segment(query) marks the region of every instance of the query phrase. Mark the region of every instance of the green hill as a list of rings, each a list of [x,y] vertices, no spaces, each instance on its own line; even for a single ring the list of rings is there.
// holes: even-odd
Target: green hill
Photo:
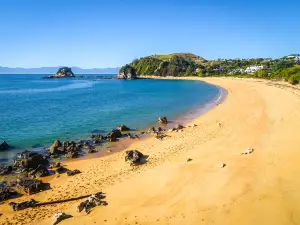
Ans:
[[[161,55],[156,55],[145,57],[135,60],[131,63],[126,65],[121,68],[120,73],[126,72],[128,70],[133,71],[139,76],[147,75],[166,76],[181,76],[196,75],[196,69],[201,66],[201,64],[207,61],[201,57],[195,55],[190,53],[173,53],[175,54]]]

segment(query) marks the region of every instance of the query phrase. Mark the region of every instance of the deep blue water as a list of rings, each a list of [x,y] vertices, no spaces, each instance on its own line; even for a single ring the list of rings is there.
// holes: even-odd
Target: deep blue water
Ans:
[[[0,75],[0,141],[5,140],[10,144],[18,148],[29,148],[35,145],[47,145],[57,139],[62,140],[87,137],[94,130],[107,132],[120,124],[125,124],[131,128],[144,128],[156,122],[156,118],[162,115],[172,119],[215,98],[219,93],[219,88],[199,81],[154,80],[140,80],[128,81],[116,80],[62,79],[41,79],[42,75]]]

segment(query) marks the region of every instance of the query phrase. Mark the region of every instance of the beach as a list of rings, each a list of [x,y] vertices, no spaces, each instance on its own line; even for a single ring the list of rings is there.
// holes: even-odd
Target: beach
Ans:
[[[73,216],[59,224],[181,224],[273,224],[300,224],[300,192],[299,188],[300,180],[297,176],[300,171],[300,165],[298,161],[300,141],[298,134],[300,123],[300,90],[284,83],[249,79],[214,78],[183,78],[187,79],[199,79],[227,90],[227,96],[224,101],[189,123],[181,132],[166,132],[169,136],[160,141],[150,138],[132,143],[127,149],[135,149],[149,156],[145,164],[138,166],[130,166],[124,159],[125,153],[122,151],[99,158],[86,159],[62,163],[69,169],[79,169],[81,173],[70,178],[66,174],[56,175],[49,180],[52,189],[35,194],[8,201],[0,206],[0,224],[51,224],[53,215],[57,212],[64,212]],[[18,202],[32,198],[41,202],[71,198],[94,193],[104,191],[108,205],[95,207],[88,215],[76,211],[79,200],[53,205],[44,206],[13,212],[7,202]],[[254,151],[250,154],[241,154],[251,147]],[[195,123],[196,127],[187,127]]]

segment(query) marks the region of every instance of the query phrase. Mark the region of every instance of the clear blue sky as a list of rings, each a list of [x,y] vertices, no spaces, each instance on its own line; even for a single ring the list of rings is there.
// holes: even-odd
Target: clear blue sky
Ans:
[[[284,1],[268,0],[237,1],[209,0],[70,0],[0,0],[0,66],[19,67],[33,67],[65,65],[70,66],[79,66],[84,68],[120,66],[131,61],[135,58],[155,54],[178,52],[191,52],[208,59],[244,57],[280,57],[292,53],[300,53],[300,15],[299,11],[300,1],[288,0]]]

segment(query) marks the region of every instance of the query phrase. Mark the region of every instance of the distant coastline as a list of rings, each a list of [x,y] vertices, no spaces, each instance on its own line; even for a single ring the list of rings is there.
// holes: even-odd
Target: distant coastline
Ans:
[[[54,74],[58,71],[58,69],[62,67],[62,66],[55,67],[51,67],[31,68],[19,68],[1,67],[0,65],[0,75],[3,74],[43,74],[47,75]],[[116,74],[118,73],[120,69],[119,67],[111,68],[97,68],[85,69],[78,67],[71,67],[72,71],[76,74]]]

